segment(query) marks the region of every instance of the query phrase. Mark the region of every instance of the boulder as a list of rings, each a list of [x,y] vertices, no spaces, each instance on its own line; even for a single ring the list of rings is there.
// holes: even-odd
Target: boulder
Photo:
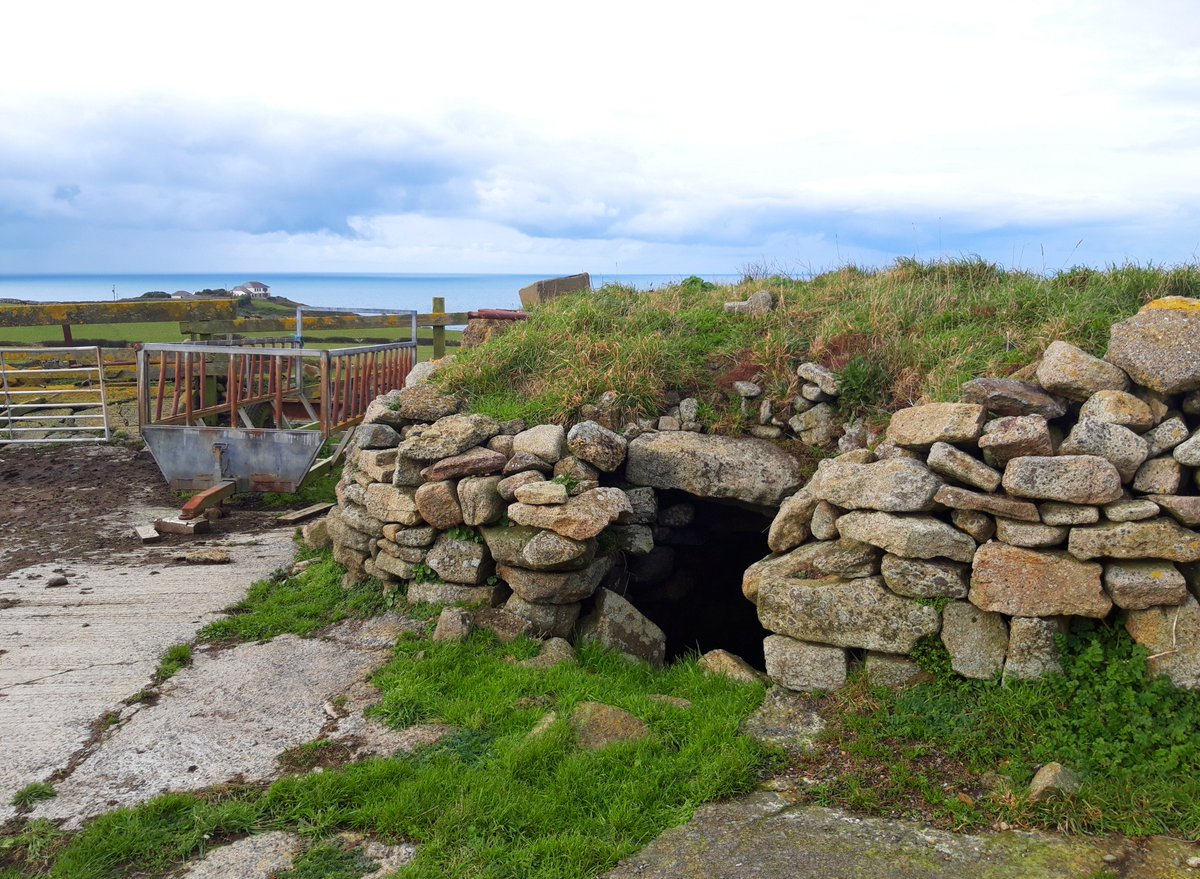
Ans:
[[[961,394],[964,401],[981,405],[989,412],[1002,416],[1040,415],[1047,419],[1056,419],[1066,414],[1067,408],[1063,401],[1049,394],[1037,385],[1012,379],[992,378],[977,378],[962,385]]]
[[[502,479],[498,476],[467,477],[457,483],[457,494],[464,524],[471,526],[489,525],[500,520],[505,513],[507,505],[499,493],[498,486]]]
[[[1041,517],[1041,521],[1047,525],[1062,526],[1094,524],[1100,520],[1100,510],[1094,506],[1063,503],[1059,502],[1047,501],[1038,505],[1038,510]]]
[[[629,444],[626,478],[630,483],[662,489],[678,489],[700,497],[730,499],[761,506],[775,506],[801,486],[803,471],[797,460],[768,441],[686,432],[642,434]]]
[[[1135,315],[1111,327],[1109,346],[1106,359],[1122,369],[1140,385],[1162,394],[1184,393],[1200,388],[1200,347],[1196,344],[1200,336],[1200,299],[1172,296],[1149,302]]]
[[[978,442],[979,448],[991,459],[1002,467],[1014,458],[1030,456],[1051,456],[1055,454],[1054,444],[1046,419],[1040,415],[1030,415],[999,418],[987,423]]]
[[[594,609],[591,614],[580,622],[578,632],[581,639],[590,639],[660,668],[665,661],[666,641],[664,633],[623,597],[605,588],[597,590]]]
[[[488,605],[497,604],[507,592],[502,586],[472,586],[436,581],[414,582],[408,584],[406,597],[410,604],[444,604],[468,606],[483,604]]]
[[[772,555],[753,564],[743,574],[743,594],[754,603],[762,583],[771,578],[817,579],[830,576],[848,579],[875,576],[879,571],[881,551],[873,545],[843,538],[835,541],[825,541],[808,544],[782,555]]]
[[[967,678],[989,680],[1000,674],[1009,645],[1008,627],[1002,615],[983,611],[966,601],[955,601],[944,607],[942,618],[941,640],[950,655],[951,666],[955,672]]]
[[[506,457],[498,452],[481,447],[476,447],[458,455],[443,459],[424,469],[421,474],[426,481],[434,482],[471,476],[481,476],[499,473],[507,462]]]
[[[838,521],[839,532],[844,537],[878,546],[888,552],[908,558],[927,558],[942,557],[969,563],[975,552],[976,544],[970,536],[933,517],[921,515],[898,515],[882,512],[853,511],[841,516]]]
[[[1035,617],[1073,615],[1104,619],[1113,605],[1101,587],[1101,567],[1098,563],[1083,562],[1064,551],[1024,549],[993,541],[980,547],[973,562],[969,601],[980,609],[1014,616]]]
[[[1037,507],[1032,503],[1000,495],[979,493],[956,487],[943,485],[935,494],[935,501],[950,509],[969,510],[986,513],[999,517],[1030,522],[1040,522],[1040,516]]]
[[[429,384],[420,384],[393,393],[391,406],[402,418],[414,421],[434,422],[444,417],[458,413],[461,403],[456,397],[444,393],[438,388]]]
[[[1131,393],[1114,390],[1103,390],[1095,393],[1084,402],[1079,413],[1079,418],[1092,418],[1100,421],[1124,426],[1138,433],[1142,433],[1153,427],[1156,422],[1149,405]]]
[[[625,460],[628,444],[625,438],[593,421],[584,421],[573,426],[567,436],[567,447],[574,456],[604,472],[614,472]]]
[[[476,414],[463,415],[450,415],[439,419],[419,433],[411,433],[397,448],[399,455],[417,461],[434,461],[455,456],[484,443],[499,432],[499,423],[487,416]]]
[[[542,424],[530,428],[516,434],[513,439],[513,454],[522,453],[531,454],[550,464],[556,464],[566,453],[566,434],[562,425],[550,424]]]
[[[935,442],[956,443],[972,443],[980,438],[986,414],[984,407],[973,403],[931,403],[897,411],[892,416],[886,432],[887,439],[902,447],[926,450]]]
[[[617,488],[597,488],[567,500],[564,504],[549,506],[539,506],[517,503],[510,505],[508,512],[510,520],[516,523],[551,530],[564,536],[579,540],[586,540],[597,535],[610,524],[616,522],[621,513],[631,513],[632,508],[624,492]]]
[[[810,524],[819,500],[805,487],[783,501],[768,531],[768,547],[774,552],[784,552],[800,545],[810,537]]]
[[[1008,651],[1003,673],[1003,681],[1039,679],[1047,674],[1063,672],[1056,637],[1066,631],[1065,621],[1060,618],[1014,617],[1009,620]]]
[[[1148,494],[1173,495],[1179,491],[1183,475],[1181,464],[1172,457],[1161,457],[1147,460],[1140,467],[1134,477],[1132,487],[1134,491]]]
[[[769,579],[762,583],[758,596],[758,616],[764,628],[799,640],[843,647],[858,647],[895,653],[909,653],[920,638],[937,632],[941,623],[937,611],[914,600],[899,597],[886,589],[880,577],[849,580],[831,579],[820,580]]]
[[[526,526],[495,527],[482,527],[480,531],[494,559],[500,564],[540,571],[555,571],[576,570],[589,564],[595,555],[596,541],[576,541],[553,532]]]
[[[1053,457],[1032,456],[1015,458],[1008,463],[1002,482],[1004,489],[1012,496],[1080,504],[1104,504],[1119,499],[1122,494],[1120,474],[1115,466],[1105,458],[1091,455],[1064,455]]]
[[[415,526],[424,524],[415,500],[415,490],[407,487],[399,487],[382,483],[374,483],[367,488],[367,512],[373,517],[385,523],[395,523],[407,526]]]
[[[923,512],[933,509],[934,495],[945,483],[920,462],[901,458],[860,464],[838,458],[823,461],[805,490],[807,494],[845,509],[870,509],[891,512]]]
[[[739,656],[722,649],[715,649],[703,654],[698,661],[699,668],[706,672],[727,677],[739,683],[753,684],[765,682],[765,676]]]
[[[820,403],[814,406],[805,400],[803,406],[808,407],[806,411],[799,411],[788,422],[789,427],[803,443],[817,447],[824,447],[829,445],[837,438],[839,431],[837,415],[837,409],[829,403]],[[793,407],[800,410],[801,406],[797,405]],[[797,401],[804,400],[800,396]]]
[[[1163,559],[1183,563],[1200,561],[1200,534],[1182,527],[1170,519],[1159,518],[1145,521],[1103,523],[1088,527],[1076,527],[1071,529],[1068,546],[1069,552],[1077,558],[1085,560],[1101,557],[1120,559]]]
[[[1106,591],[1117,606],[1127,610],[1140,610],[1161,605],[1177,605],[1183,602],[1188,594],[1185,578],[1172,563],[1160,560],[1112,562],[1105,563],[1103,582]]]
[[[438,530],[446,530],[463,524],[464,520],[455,482],[447,480],[438,482],[425,483],[415,490],[414,499],[422,520]]]
[[[613,566],[612,556],[602,556],[580,570],[558,572],[538,571],[502,564],[498,566],[497,573],[510,587],[516,596],[527,602],[554,605],[577,603],[591,596]]]
[[[1149,653],[1148,674],[1152,677],[1167,675],[1176,687],[1193,690],[1200,690],[1200,606],[1195,597],[1188,595],[1182,604],[1175,606],[1159,606],[1128,613],[1125,624],[1127,630],[1135,642],[1145,647]]]
[[[1000,485],[1001,473],[971,455],[943,442],[936,442],[931,446],[927,459],[928,466],[931,471],[945,477],[988,492],[994,492]]]
[[[579,702],[571,713],[570,723],[579,747],[588,750],[598,750],[617,743],[641,740],[649,737],[650,731],[642,721],[632,714],[620,708],[597,702]]]
[[[1088,354],[1075,346],[1063,341],[1055,341],[1048,346],[1036,371],[1037,382],[1050,393],[1080,401],[1085,400],[1100,390],[1129,390],[1129,380],[1125,372],[1113,365]]]
[[[887,553],[883,558],[880,568],[884,581],[890,590],[899,595],[912,598],[929,598],[946,597],[958,599],[966,598],[969,587],[969,565],[941,559],[925,560],[905,558]]]
[[[542,638],[565,638],[570,634],[579,615],[581,606],[579,603],[547,604],[527,602],[515,593],[505,602],[504,609],[511,613],[529,621],[531,625],[531,632],[534,636]]]
[[[481,586],[494,572],[494,564],[485,544],[476,540],[464,540],[453,537],[449,534],[441,534],[426,557],[426,564],[436,572],[440,578],[448,583]]]
[[[764,639],[764,657],[768,676],[782,687],[799,692],[837,690],[846,683],[848,663],[846,649],[822,644],[812,644],[781,635],[771,635]]]
[[[1062,456],[1099,456],[1111,462],[1119,472],[1122,482],[1129,482],[1146,459],[1149,449],[1147,442],[1128,428],[1089,418],[1084,418],[1077,422],[1058,450]]]

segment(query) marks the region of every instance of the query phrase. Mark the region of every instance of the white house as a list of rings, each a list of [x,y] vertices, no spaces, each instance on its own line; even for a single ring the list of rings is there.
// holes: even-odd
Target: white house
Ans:
[[[269,297],[269,286],[259,281],[249,281],[233,288],[230,292],[236,297],[247,297],[251,299],[264,299]]]

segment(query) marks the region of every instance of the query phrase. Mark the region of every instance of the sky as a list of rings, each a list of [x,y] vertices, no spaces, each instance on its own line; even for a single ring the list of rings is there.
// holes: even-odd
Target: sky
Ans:
[[[1050,272],[1077,265],[1196,263],[1200,249],[1200,7],[1194,0],[939,2],[608,2],[298,3],[212,0],[201,4],[44,1],[9,5],[0,37],[0,273],[181,272],[459,272],[732,273],[764,269],[800,275],[840,266],[977,254],[1007,267]]]

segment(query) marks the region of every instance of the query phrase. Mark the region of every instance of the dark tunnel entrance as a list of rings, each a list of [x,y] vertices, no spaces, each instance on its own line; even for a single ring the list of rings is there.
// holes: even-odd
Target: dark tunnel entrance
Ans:
[[[694,650],[702,652],[720,648],[736,654],[760,670],[764,668],[763,640],[769,633],[758,622],[756,607],[742,594],[742,577],[748,567],[768,555],[767,535],[772,515],[696,497],[679,491],[658,492],[658,524],[654,528],[655,549],[647,556],[628,558],[627,599],[663,630],[667,640],[668,662]]]

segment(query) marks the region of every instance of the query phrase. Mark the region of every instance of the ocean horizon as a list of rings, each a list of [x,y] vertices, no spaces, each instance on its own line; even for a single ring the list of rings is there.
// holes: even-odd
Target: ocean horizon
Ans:
[[[134,298],[151,291],[175,292],[179,290],[228,289],[255,279],[269,285],[272,294],[317,307],[364,308],[430,311],[433,297],[444,297],[447,311],[464,311],[485,308],[520,308],[519,289],[556,274],[479,274],[457,273],[438,274],[308,273],[258,273],[213,272],[209,273],[79,274],[0,274],[0,299],[17,299],[39,302],[103,301]],[[591,274],[593,288],[608,283],[622,283],[645,291],[680,281],[689,274]],[[713,282],[728,283],[740,279],[740,274],[706,274],[700,276]]]

